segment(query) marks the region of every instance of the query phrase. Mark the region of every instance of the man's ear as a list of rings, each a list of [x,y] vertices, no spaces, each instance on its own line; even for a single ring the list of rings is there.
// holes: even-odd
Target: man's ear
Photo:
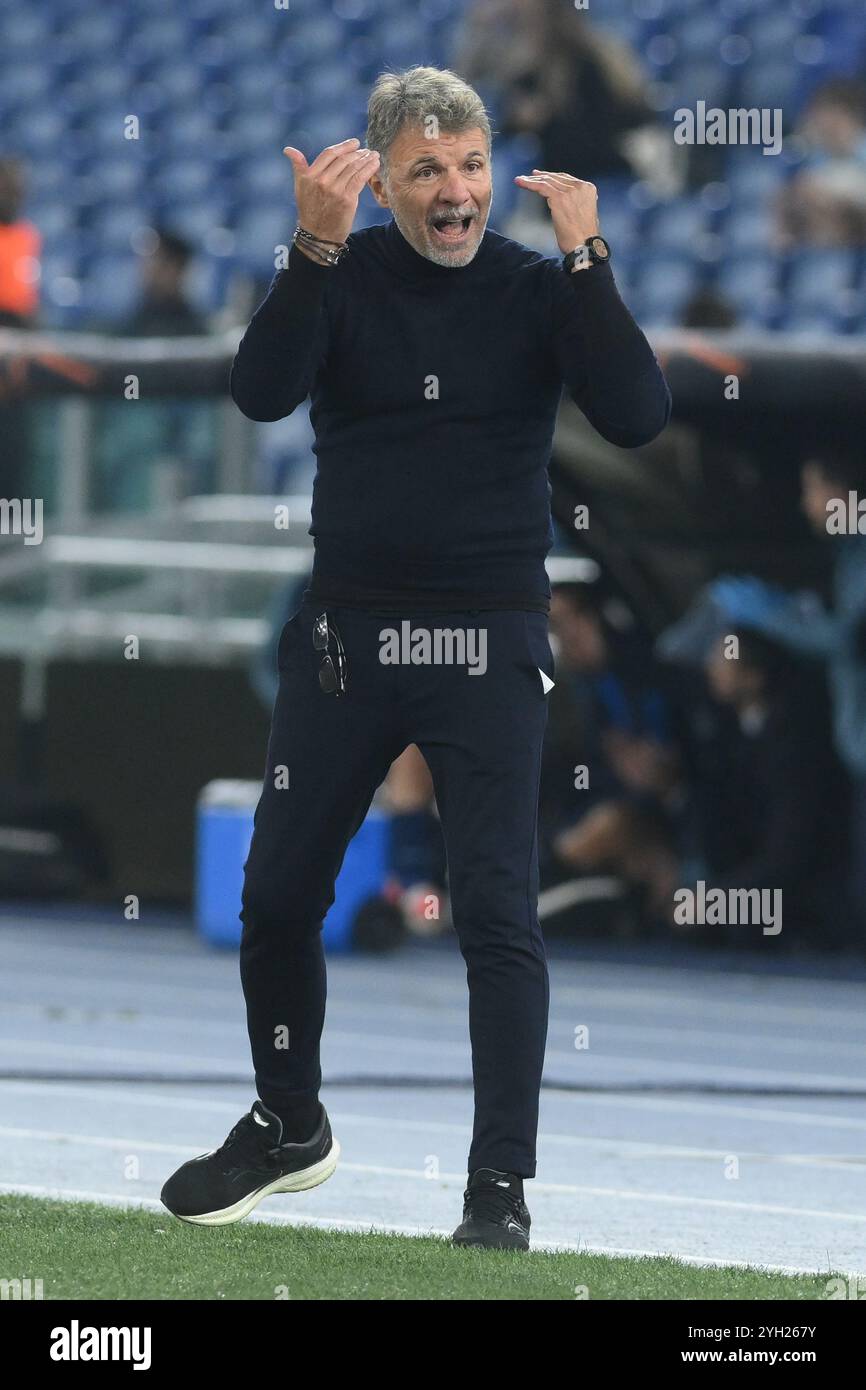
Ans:
[[[371,177],[368,184],[378,204],[382,207],[390,208],[390,203],[385,189],[385,185],[379,173]]]

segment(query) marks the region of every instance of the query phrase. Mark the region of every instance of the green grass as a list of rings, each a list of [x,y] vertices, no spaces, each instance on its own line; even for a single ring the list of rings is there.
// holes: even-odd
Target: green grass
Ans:
[[[225,1228],[196,1228],[152,1211],[0,1195],[0,1278],[42,1278],[45,1299],[272,1300],[278,1297],[309,1300],[573,1300],[584,1285],[591,1300],[823,1299],[829,1275],[787,1276],[754,1269],[700,1269],[666,1258],[619,1258],[571,1253],[521,1253],[459,1250],[443,1239],[343,1232],[242,1222]]]

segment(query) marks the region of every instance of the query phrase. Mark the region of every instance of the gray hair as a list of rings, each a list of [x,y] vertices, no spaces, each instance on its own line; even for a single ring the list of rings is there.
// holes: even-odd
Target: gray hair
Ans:
[[[455,73],[449,70],[415,65],[400,73],[384,72],[377,78],[369,98],[366,146],[380,154],[381,172],[386,172],[390,147],[402,128],[407,124],[457,134],[478,127],[484,132],[489,155],[492,147],[492,134],[489,116],[481,98],[475,90]]]

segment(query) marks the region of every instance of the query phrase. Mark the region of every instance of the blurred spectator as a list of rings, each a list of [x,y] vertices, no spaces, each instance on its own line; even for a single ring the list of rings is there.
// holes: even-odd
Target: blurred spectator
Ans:
[[[25,328],[32,325],[38,308],[39,261],[41,250],[40,234],[34,225],[20,216],[26,187],[21,162],[13,158],[0,158],[0,327]],[[0,496],[7,499],[21,497],[27,486],[26,479],[29,465],[30,443],[26,410],[20,403],[4,399],[3,382],[0,378]]]
[[[829,711],[823,686],[784,647],[751,630],[733,630],[714,643],[704,668],[714,698],[732,707],[738,724],[735,738],[727,739],[725,776],[716,786],[698,788],[706,835],[706,882],[721,890],[755,888],[781,891],[783,932],[816,945],[836,944],[847,940],[848,916],[839,893],[847,859],[847,782],[832,749]],[[736,638],[735,656],[729,655],[731,638]],[[729,933],[742,935],[743,927],[733,927]]]
[[[866,84],[857,80],[840,78],[823,83],[813,94],[801,119],[795,139],[803,151],[803,159],[798,171],[781,195],[778,206],[778,237],[783,249],[801,245],[829,247],[861,246],[866,243]]]
[[[455,64],[464,78],[483,89],[493,103],[502,135],[535,134],[540,142],[539,167],[591,180],[610,175],[632,175],[635,157],[627,151],[629,134],[652,127],[656,117],[649,103],[645,79],[630,49],[621,40],[594,30],[586,14],[578,13],[568,0],[476,0],[469,10]]]
[[[551,693],[548,730],[543,761],[540,814],[541,871],[545,885],[565,875],[565,869],[590,872],[603,866],[610,856],[607,848],[600,849],[608,807],[628,802],[646,805],[663,818],[676,805],[680,786],[679,756],[673,733],[674,714],[648,640],[636,628],[629,615],[614,602],[605,602],[584,584],[558,584],[553,587],[550,613],[551,629],[557,645],[557,681]]]
[[[170,504],[180,496],[211,491],[215,474],[216,426],[214,404],[188,399],[144,399],[102,405],[99,410],[95,449],[97,488],[96,507],[101,510],[131,512]],[[155,229],[153,249],[140,258],[140,290],[132,312],[112,324],[109,331],[120,336],[171,337],[205,334],[209,323],[188,298],[186,283],[194,252],[188,240],[165,228]]]
[[[616,631],[599,603],[578,586],[555,586],[550,619],[558,645],[559,705],[551,704],[551,734],[545,754],[541,821],[549,882],[552,863],[577,874],[614,873],[631,886],[644,919],[672,929],[675,891],[703,878],[708,887],[781,890],[787,939],[837,944],[849,925],[837,891],[846,860],[847,783],[831,746],[825,690],[783,647],[749,631],[732,632],[715,606],[712,627],[697,623],[691,660],[700,661],[716,710],[715,717],[703,690],[681,674],[676,683],[656,663],[646,642],[636,631]],[[721,933],[689,928],[696,938],[755,944],[740,928]],[[588,788],[575,792],[571,776],[577,759],[590,771]],[[730,659],[719,634],[738,640],[737,659]],[[562,720],[562,701],[566,691],[572,698],[571,722]],[[550,786],[570,789],[568,796],[550,797]]]
[[[390,812],[389,873],[383,895],[400,908],[407,929],[414,935],[427,936],[440,934],[451,926],[450,902],[446,887],[447,872],[444,841],[436,805],[432,779],[426,762],[417,745],[411,744],[394,760],[382,786],[383,803]]]
[[[721,719],[714,730],[717,757],[704,757],[688,766],[689,786],[678,785],[675,804],[666,803],[664,782],[656,772],[657,804],[647,797],[608,801],[597,806],[574,831],[567,846],[573,866],[613,872],[644,893],[650,918],[701,941],[754,946],[757,940],[746,925],[677,927],[674,915],[676,890],[703,880],[708,889],[781,891],[783,942],[828,946],[848,943],[850,924],[838,891],[846,863],[846,781],[830,745],[828,712],[823,688],[779,645],[747,630],[719,633],[718,628],[702,664],[712,696],[732,711],[733,720]]]
[[[838,453],[810,460],[802,469],[802,507],[813,528],[835,546],[832,609],[822,607],[814,595],[792,595],[751,578],[726,577],[715,582],[711,589],[715,600],[734,623],[763,633],[795,651],[826,662],[830,685],[836,748],[853,781],[852,832],[852,892],[861,929],[866,929],[866,536],[853,529],[847,534],[831,534],[828,528],[828,510],[840,499],[847,504],[851,492],[856,499],[866,496],[866,465],[862,457]]]
[[[20,216],[25,192],[24,168],[16,158],[0,157],[0,326],[23,327],[30,325],[34,319],[38,308],[39,261],[41,250],[40,234],[34,225]]]
[[[166,229],[156,229],[154,249],[141,259],[141,289],[138,303],[128,318],[116,326],[116,332],[130,336],[177,336],[205,334],[208,330],[207,321],[192,304],[187,295],[186,282],[194,248],[186,239]]]
[[[715,329],[724,330],[734,328],[739,320],[735,306],[718,291],[709,287],[704,287],[695,291],[683,308],[681,319],[682,326],[689,329]]]

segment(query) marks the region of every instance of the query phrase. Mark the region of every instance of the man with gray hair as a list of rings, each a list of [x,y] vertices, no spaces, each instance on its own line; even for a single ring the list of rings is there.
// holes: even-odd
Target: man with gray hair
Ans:
[[[539,1094],[547,1031],[548,977],[538,917],[537,809],[542,744],[554,671],[548,635],[549,584],[544,561],[553,541],[547,469],[563,386],[603,437],[627,448],[647,443],[668,423],[671,396],[650,347],[617,293],[598,223],[593,185],[562,173],[534,170],[515,181],[547,201],[562,258],[547,258],[487,228],[492,196],[490,123],[478,94],[451,72],[420,67],[379,76],[370,98],[366,148],[353,138],[327,148],[311,163],[293,146],[284,151],[293,164],[298,221],[290,253],[242,339],[231,372],[232,397],[248,418],[277,421],[310,396],[318,465],[313,496],[314,567],[301,606],[280,634],[279,677],[263,789],[245,871],[241,968],[258,1098],[218,1150],[182,1166],[163,1187],[163,1202],[180,1218],[207,1225],[239,1220],[268,1194],[312,1187],[333,1173],[339,1151],[319,1096],[326,972],[320,930],[346,849],[395,757],[415,743],[430,767],[446,846],[452,918],[467,969],[476,1111],[458,1245],[527,1249],[530,1223],[522,1181],[535,1175]],[[426,639],[400,663],[381,661],[381,634],[399,614],[412,634],[466,629],[485,641],[485,672],[424,656],[438,647]],[[359,195],[366,184],[392,220],[352,233]]]

